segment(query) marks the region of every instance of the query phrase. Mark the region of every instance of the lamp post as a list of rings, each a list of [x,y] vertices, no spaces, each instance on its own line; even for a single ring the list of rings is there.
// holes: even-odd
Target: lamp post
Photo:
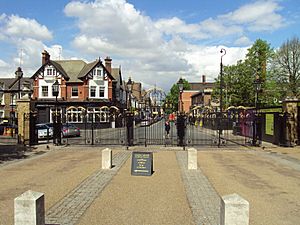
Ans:
[[[132,89],[133,83],[131,79],[131,77],[129,77],[127,84],[128,95],[128,99],[127,110],[130,110],[131,112],[131,99]]]
[[[176,127],[177,125],[177,131],[178,141],[178,146],[183,146],[185,148],[184,142],[185,132],[185,119],[183,113],[182,95],[183,89],[183,80],[181,77],[177,83],[179,90],[180,97],[179,114],[177,118]]]
[[[253,85],[254,83],[255,93],[255,111],[253,125],[253,143],[252,143],[255,147],[258,143],[257,144],[258,131],[258,120],[259,102],[259,93],[261,90],[261,81],[258,75],[256,75],[255,79]]]
[[[23,76],[23,72],[21,68],[22,67],[18,67],[16,72],[15,73],[16,77],[18,80],[18,99],[22,98],[21,97],[21,93],[19,92],[21,92],[20,88],[21,89],[20,85],[21,79]]]
[[[220,70],[220,103],[219,124],[219,128],[218,143],[218,147],[220,147],[221,141],[222,125],[222,120],[223,116],[222,112],[223,108],[223,77],[223,55],[224,57],[226,55],[226,51],[223,47],[220,51],[221,55]]]
[[[127,84],[128,96],[129,94],[128,99],[127,109],[126,118],[127,136],[127,144],[128,146],[132,146],[133,144],[133,119],[134,121],[133,113],[131,111],[131,96],[133,83],[130,77],[129,78]]]
[[[57,79],[53,84],[52,87],[52,95],[55,96],[55,111],[53,119],[54,119],[53,122],[54,122],[53,125],[54,130],[53,131],[53,141],[55,145],[60,145],[61,143],[61,120],[60,113],[58,113],[58,106],[57,108],[58,102],[58,98],[57,100],[59,93],[59,83]]]
[[[177,83],[179,90],[179,95],[180,93],[179,99],[180,99],[179,103],[178,110],[180,113],[183,112],[183,106],[182,99],[183,85],[183,80],[184,79],[180,78]]]

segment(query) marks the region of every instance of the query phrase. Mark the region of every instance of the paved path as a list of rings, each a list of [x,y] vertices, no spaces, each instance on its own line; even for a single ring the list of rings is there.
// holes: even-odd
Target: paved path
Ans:
[[[116,154],[113,159],[113,163],[114,167],[110,170],[100,170],[91,175],[72,191],[68,194],[56,204],[48,210],[46,218],[46,224],[72,225],[76,223],[86,210],[90,206],[94,200],[110,181],[130,155],[129,152],[124,151]]]
[[[219,196],[206,177],[202,172],[200,168],[196,170],[187,170],[187,152],[177,152],[176,154],[179,165],[181,169],[182,176],[186,191],[188,199],[193,215],[196,224],[201,225],[205,224],[206,225],[215,225],[220,224],[220,198]]]

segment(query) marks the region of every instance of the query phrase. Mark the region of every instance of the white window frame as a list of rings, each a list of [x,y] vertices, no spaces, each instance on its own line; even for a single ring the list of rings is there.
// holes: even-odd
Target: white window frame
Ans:
[[[79,90],[78,86],[72,86],[71,91],[71,98],[78,98],[79,96]],[[77,95],[73,95],[73,88],[77,88]],[[75,91],[75,90],[74,89],[74,91]]]
[[[97,96],[97,86],[90,86],[90,90],[89,94],[90,98],[96,98]],[[95,96],[92,96],[92,89],[93,91],[93,95]]]
[[[49,97],[49,86],[48,85],[44,85],[42,86],[41,87],[41,96],[42,98],[45,97],[43,98],[47,97],[45,98]],[[43,90],[43,88],[47,88],[47,90]],[[47,95],[44,95],[45,94]]]
[[[108,99],[108,81],[106,80],[105,79],[101,85],[100,85],[96,83],[98,81],[94,81],[92,78],[89,82],[89,98],[96,99]],[[91,89],[92,87],[96,87],[96,92],[95,97],[92,97],[91,94]],[[104,97],[100,97],[100,87],[103,88],[104,88]]]
[[[104,98],[105,96],[105,86],[99,86],[99,96],[100,98]],[[103,93],[103,96],[101,96],[101,93]]]

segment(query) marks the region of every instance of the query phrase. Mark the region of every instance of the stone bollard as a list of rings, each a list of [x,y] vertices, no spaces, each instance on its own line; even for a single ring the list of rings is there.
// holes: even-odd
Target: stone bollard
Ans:
[[[221,211],[220,209],[221,214],[220,217],[221,225],[249,225],[249,202],[247,201],[237,194],[234,193],[234,194],[223,196],[221,200]]]
[[[45,225],[45,217],[44,198],[44,194],[42,193],[36,192],[29,190],[28,190],[21,195],[14,199],[14,224],[17,225]]]
[[[102,169],[111,169],[112,167],[112,150],[108,148],[104,148],[106,149],[102,150]]]
[[[189,148],[188,151],[188,169],[191,170],[197,170],[197,150],[194,148]]]

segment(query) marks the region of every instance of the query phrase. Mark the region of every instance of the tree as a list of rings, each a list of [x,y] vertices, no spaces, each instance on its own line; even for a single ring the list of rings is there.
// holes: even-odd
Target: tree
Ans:
[[[274,60],[274,74],[278,84],[285,90],[285,94],[289,97],[299,97],[300,72],[300,43],[299,38],[295,37],[290,40],[285,41],[276,53]]]
[[[178,106],[179,92],[179,88],[177,83],[174,83],[166,97],[166,102],[168,102],[172,104],[172,112],[177,111],[178,111]],[[190,85],[187,80],[183,79],[183,88],[184,90],[188,90],[190,89]]]
[[[260,39],[258,39],[248,50],[246,57],[244,61],[240,60],[234,65],[224,66],[223,77],[223,94],[224,108],[227,108],[229,106],[238,106],[240,105],[254,107],[255,101],[256,91],[254,85],[254,81],[260,81],[262,85],[263,92],[259,92],[260,102],[266,104],[266,97],[264,96],[270,97],[269,92],[268,95],[264,92],[269,85],[268,74],[268,66],[273,55],[273,50],[267,42]],[[213,92],[213,96],[216,100],[220,98],[220,77],[218,77],[216,87]]]

